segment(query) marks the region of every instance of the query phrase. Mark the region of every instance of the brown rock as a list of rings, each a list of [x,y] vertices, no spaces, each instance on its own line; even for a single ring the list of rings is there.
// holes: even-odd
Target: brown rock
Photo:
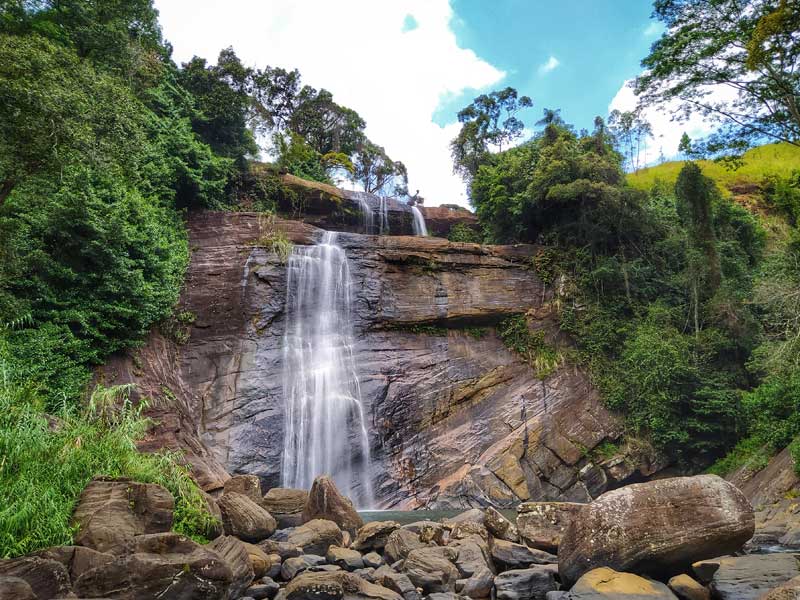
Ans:
[[[456,585],[456,591],[459,595],[478,600],[490,597],[494,584],[495,575],[487,568],[485,567],[477,571],[467,578],[457,580]]]
[[[224,483],[224,493],[235,492],[246,496],[259,505],[262,501],[261,486],[260,479],[254,475],[234,475]]]
[[[244,542],[232,536],[226,535],[217,538],[209,544],[208,548],[217,553],[225,562],[232,572],[232,578],[229,593],[231,598],[236,598],[244,592],[254,580],[255,575],[248,549]]]
[[[485,523],[486,528],[494,537],[506,540],[512,542],[519,542],[519,533],[516,526],[503,516],[499,511],[492,507],[487,507],[485,514]]]
[[[389,537],[394,531],[400,528],[400,524],[394,521],[373,521],[366,524],[358,530],[357,536],[352,545],[354,549],[364,552],[373,551],[382,552],[386,545]]]
[[[385,549],[385,553],[390,564],[406,558],[412,550],[426,547],[429,545],[419,540],[419,535],[410,530],[404,529],[398,529],[389,535]]]
[[[255,545],[246,542],[242,542],[247,551],[250,563],[253,569],[255,579],[261,579],[270,570],[272,563],[270,556],[259,547]]]
[[[498,539],[493,539],[490,545],[491,555],[498,567],[502,569],[526,569],[532,565],[555,564],[559,560],[556,556],[544,551],[535,549],[519,544]]]
[[[438,545],[444,545],[444,541],[446,529],[443,524],[427,520],[415,522],[402,526],[402,529],[411,531],[419,535],[419,540],[425,543],[434,543]]]
[[[38,600],[29,584],[21,578],[9,576],[0,576],[0,600]]]
[[[710,591],[706,588],[686,574],[682,574],[669,579],[668,586],[677,597],[681,600],[710,600]]]
[[[344,597],[357,599],[361,598],[377,600],[402,600],[402,596],[396,592],[382,586],[370,583],[354,574],[343,571],[333,572],[305,572],[300,574],[288,584],[286,588],[287,600],[334,600]]]
[[[459,573],[452,561],[457,557],[457,553],[453,550],[446,547],[431,547],[412,550],[408,555],[403,565],[403,570],[415,586],[422,589],[425,594],[440,592],[451,592],[455,590],[455,584],[459,577]]]
[[[326,519],[334,522],[343,530],[354,532],[364,525],[363,521],[356,511],[351,501],[345,497],[339,492],[331,478],[327,476],[318,476],[313,483],[303,513],[303,521],[307,522],[314,519]]]
[[[757,600],[775,587],[783,584],[800,575],[800,570],[798,566],[798,555],[779,553],[762,555],[750,555],[735,557],[724,557],[716,560],[719,564],[719,568],[715,572],[709,585],[713,597],[719,600]]]
[[[60,598],[68,595],[72,590],[70,583],[70,578],[66,568],[62,563],[51,559],[30,556],[10,559],[0,560],[0,577],[5,577],[19,579],[26,582],[37,598],[47,600],[51,598]],[[12,582],[15,588],[20,588],[20,584]]]
[[[362,555],[357,551],[352,549],[335,546],[330,546],[326,554],[326,559],[329,564],[336,565],[345,570],[352,571],[365,568],[364,561]]]
[[[302,524],[302,513],[308,499],[308,492],[304,490],[285,488],[272,488],[267,492],[260,504],[271,513],[277,519],[279,528],[295,527]]]
[[[547,592],[558,590],[556,579],[556,570],[547,566],[538,566],[533,568],[506,571],[495,577],[494,581],[497,600],[545,600]]]
[[[659,582],[643,578],[634,574],[617,572],[609,568],[603,567],[585,573],[575,584],[572,588],[569,596],[570,600],[618,600],[623,598],[627,600],[676,600],[674,596],[667,586]]]
[[[94,549],[98,551],[116,554],[124,553],[132,547],[134,536],[168,531],[172,528],[174,500],[170,492],[160,485],[140,483],[124,479],[111,480],[97,479],[90,482],[82,493],[73,515],[73,523],[79,528],[74,540],[76,544]]]
[[[455,541],[448,544],[448,548],[452,548],[456,550],[458,555],[454,562],[462,578],[469,578],[485,569],[489,569],[493,573],[495,569],[491,557],[488,545],[486,541],[478,536]]]
[[[402,595],[405,600],[420,600],[421,597],[417,589],[405,573],[398,573],[389,567],[385,565],[375,570],[373,577],[375,583],[388,588]]]
[[[276,530],[277,524],[275,520],[267,511],[245,495],[234,492],[227,492],[218,501],[222,516],[222,521],[225,533],[249,542],[258,542],[267,538]]]
[[[38,552],[35,556],[46,559],[59,561],[66,568],[72,581],[76,580],[79,576],[85,572],[95,568],[101,567],[113,561],[116,557],[111,554],[98,552],[89,548],[78,546],[60,546],[50,548],[46,550]]]
[[[686,572],[693,562],[719,554],[738,551],[753,534],[754,522],[752,507],[739,490],[721,478],[710,474],[692,477],[665,479],[629,486],[606,493],[582,509],[566,530],[559,548],[559,570],[562,582],[569,585],[589,570],[603,566],[655,576],[665,577]]]
[[[232,579],[231,569],[219,555],[211,549],[201,546],[188,538],[174,533],[162,533],[137,536],[132,554],[115,557],[113,562],[85,572],[73,583],[74,591],[79,597],[92,598],[105,598],[112,597],[116,600],[143,600],[155,598],[168,598],[172,600],[226,600]]]
[[[795,577],[789,581],[770,591],[760,598],[760,600],[796,600],[800,598],[800,577]]]
[[[517,526],[520,536],[527,546],[555,553],[566,529],[574,517],[585,505],[580,503],[562,502],[530,502],[521,504],[518,508]]]
[[[342,532],[334,522],[323,519],[314,519],[295,529],[288,536],[287,541],[290,545],[300,547],[305,553],[323,556],[327,553],[328,549],[331,545],[339,546],[343,546],[343,537]]]

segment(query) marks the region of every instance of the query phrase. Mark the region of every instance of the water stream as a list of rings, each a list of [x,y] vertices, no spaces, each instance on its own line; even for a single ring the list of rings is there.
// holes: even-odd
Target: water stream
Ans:
[[[411,206],[411,210],[413,215],[413,229],[414,235],[421,236],[427,236],[428,233],[424,217],[421,212],[417,206]]]
[[[312,246],[295,246],[289,259],[287,270],[286,328],[283,344],[283,386],[286,405],[284,453],[282,463],[282,486],[309,490],[315,476],[326,474],[332,476],[341,492],[352,499],[360,507],[372,507],[373,499],[369,470],[370,457],[367,431],[353,351],[353,329],[351,313],[351,279],[347,255],[337,243],[337,233],[325,232],[321,242]]]

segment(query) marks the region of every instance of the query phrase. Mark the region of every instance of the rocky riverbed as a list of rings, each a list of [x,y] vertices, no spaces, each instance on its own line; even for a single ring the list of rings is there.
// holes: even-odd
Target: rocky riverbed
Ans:
[[[75,546],[53,548],[25,557],[0,561],[0,600],[48,600],[58,598],[268,600],[600,600],[604,599],[703,600],[782,600],[800,595],[800,573],[797,554],[746,554],[743,550],[756,531],[753,507],[735,486],[717,476],[703,475],[632,484],[606,493],[589,503],[529,502],[520,505],[511,520],[494,508],[470,510],[435,522],[419,510],[419,521],[402,524],[391,520],[363,522],[350,501],[340,494],[329,477],[317,477],[310,491],[273,488],[262,494],[260,479],[254,476],[232,476],[216,499],[207,497],[208,506],[219,518],[219,528],[208,533],[214,539],[205,546],[171,531],[174,502],[168,491],[158,485],[116,480],[95,480],[84,491],[73,516],[76,527]]]

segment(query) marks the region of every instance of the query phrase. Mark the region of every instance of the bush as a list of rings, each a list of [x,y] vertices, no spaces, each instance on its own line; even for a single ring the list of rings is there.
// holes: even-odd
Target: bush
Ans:
[[[452,226],[448,235],[448,240],[452,242],[477,243],[481,243],[482,239],[480,234],[472,228],[463,223],[457,223]]]
[[[532,331],[524,315],[517,315],[506,319],[498,324],[497,331],[504,343],[508,348],[522,357],[531,367],[540,379],[545,379],[557,369],[564,361],[563,354],[548,344],[545,340],[543,331]]]

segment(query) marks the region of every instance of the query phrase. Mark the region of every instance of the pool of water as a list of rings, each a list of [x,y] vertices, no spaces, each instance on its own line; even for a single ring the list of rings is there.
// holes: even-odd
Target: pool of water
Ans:
[[[403,525],[422,520],[439,521],[443,519],[452,518],[465,511],[467,509],[457,509],[453,510],[428,510],[406,511],[385,510],[359,511],[359,514],[365,522],[378,521],[395,521]],[[516,511],[503,509],[499,511],[511,521],[515,523],[516,517]]]

